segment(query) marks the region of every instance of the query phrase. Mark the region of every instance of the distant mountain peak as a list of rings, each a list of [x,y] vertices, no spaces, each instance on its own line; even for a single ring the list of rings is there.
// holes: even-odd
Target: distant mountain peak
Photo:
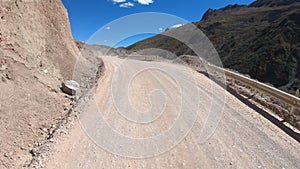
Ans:
[[[251,4],[250,7],[269,7],[284,6],[289,5],[300,2],[300,0],[257,0]]]
[[[201,21],[205,20],[217,10],[209,8],[204,14],[201,20]]]
[[[222,10],[224,11],[229,10],[234,10],[238,8],[245,7],[247,7],[247,5],[245,5],[233,4],[233,5],[231,4],[230,4],[225,7],[218,10]],[[203,20],[207,20],[209,17],[210,16],[214,14],[217,10],[218,9],[215,9],[209,8],[204,14],[201,20],[201,21]]]

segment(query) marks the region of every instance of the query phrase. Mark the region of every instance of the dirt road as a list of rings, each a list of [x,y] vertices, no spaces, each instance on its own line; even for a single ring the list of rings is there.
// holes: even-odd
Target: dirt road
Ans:
[[[46,163],[45,168],[106,168],[205,168],[300,168],[300,146],[298,142],[291,138],[273,124],[238,100],[206,77],[183,66],[166,63],[146,62],[131,60],[124,61],[116,58],[103,58],[106,66],[105,75],[101,80],[94,96],[84,102],[80,107],[79,121],[65,138],[58,142],[50,158]]]

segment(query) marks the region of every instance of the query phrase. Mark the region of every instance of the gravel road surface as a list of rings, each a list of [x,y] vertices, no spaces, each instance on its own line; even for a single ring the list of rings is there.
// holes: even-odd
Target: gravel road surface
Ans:
[[[78,109],[80,109],[79,120],[71,130],[69,134],[60,140],[55,147],[51,156],[46,162],[45,168],[73,168],[114,168],[118,169],[131,168],[226,168],[276,168],[281,169],[300,168],[300,144],[258,113],[248,107],[208,78],[184,66],[169,63],[147,62],[132,60],[126,60],[110,57],[103,57],[106,68],[104,76],[102,77],[96,90]]]

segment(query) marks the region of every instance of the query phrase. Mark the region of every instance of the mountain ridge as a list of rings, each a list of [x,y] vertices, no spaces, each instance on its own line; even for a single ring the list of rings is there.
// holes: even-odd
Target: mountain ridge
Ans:
[[[300,33],[300,4],[297,0],[289,1],[289,4],[283,4],[279,3],[275,6],[270,7],[268,4],[274,2],[269,0],[259,0],[247,6],[243,5],[229,5],[218,10],[209,9],[203,16],[202,21],[192,23],[205,33],[217,50],[223,63],[225,68],[229,68],[251,76],[253,78],[263,82],[272,84],[276,87],[293,94],[296,89],[300,87]],[[148,48],[160,48],[171,52],[179,56],[185,54],[195,55],[188,47],[181,43],[162,35],[156,36],[139,42],[128,47],[128,49],[136,51]],[[180,31],[180,28],[171,31]]]
[[[269,7],[282,6],[291,5],[295,3],[299,3],[300,1],[300,0],[257,0],[251,4],[250,3],[250,7]]]

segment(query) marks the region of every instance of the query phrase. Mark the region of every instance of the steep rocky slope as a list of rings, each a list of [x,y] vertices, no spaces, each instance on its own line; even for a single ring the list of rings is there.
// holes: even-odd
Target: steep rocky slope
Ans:
[[[72,78],[73,68],[77,56],[79,51],[72,37],[67,12],[60,0],[15,0],[5,1],[0,1],[0,108],[0,168],[19,168],[30,165],[32,157],[38,154],[36,148],[45,141],[55,126],[67,113],[71,106],[71,99],[60,91],[60,86],[63,80]]]
[[[300,5],[299,0],[258,0],[248,6],[242,5],[229,5],[224,8],[217,10],[209,9],[204,15],[201,21],[193,23],[207,35],[217,50],[225,67],[233,69],[245,74],[249,74],[253,78],[269,83],[283,90],[293,94],[296,89],[300,87]],[[137,43],[127,48],[136,51],[148,48],[161,48],[172,52],[179,56],[183,54],[194,54],[187,46],[173,39],[162,35],[159,35]],[[178,28],[170,31],[179,32],[182,28]]]
[[[256,7],[270,7],[279,6],[292,5],[292,4],[300,2],[300,0],[258,0],[256,1],[249,6]]]

